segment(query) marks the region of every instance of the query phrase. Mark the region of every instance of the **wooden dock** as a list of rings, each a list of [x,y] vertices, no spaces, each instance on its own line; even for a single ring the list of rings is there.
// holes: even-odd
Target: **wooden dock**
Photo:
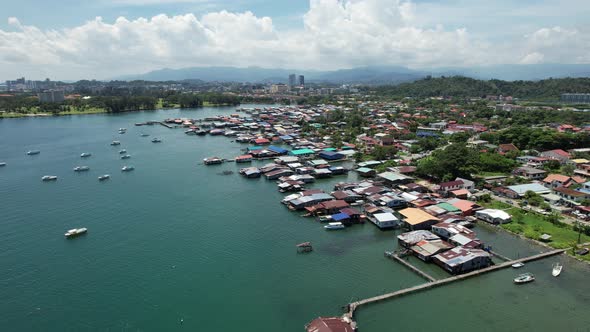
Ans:
[[[385,254],[386,257],[393,259],[397,261],[408,268],[412,271],[431,282],[435,282],[437,280],[408,262],[399,257],[396,253],[386,251]]]
[[[396,291],[350,303],[347,307],[348,311],[344,314],[344,318],[349,319],[353,321],[355,311],[361,306],[368,304],[379,302],[385,300],[403,296],[420,291],[437,287],[472,277],[509,267],[513,264],[520,262],[529,262],[560,254],[566,251],[568,249],[558,249],[519,259],[509,261],[482,269],[473,271],[468,273],[447,278]]]

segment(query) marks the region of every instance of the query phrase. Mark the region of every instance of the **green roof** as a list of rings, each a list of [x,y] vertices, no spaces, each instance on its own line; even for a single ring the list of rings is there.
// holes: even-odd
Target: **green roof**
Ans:
[[[437,206],[447,211],[452,212],[456,212],[461,210],[458,208],[448,203],[444,202],[442,203],[437,204]]]
[[[338,149],[334,148],[330,147],[331,148],[326,148],[322,150],[324,151],[335,151]]]
[[[313,154],[316,152],[310,149],[299,149],[297,150],[292,150],[291,149],[290,154],[296,156],[300,155]]]
[[[360,168],[359,168],[355,171],[362,173],[367,173],[375,170],[366,167],[362,167]]]

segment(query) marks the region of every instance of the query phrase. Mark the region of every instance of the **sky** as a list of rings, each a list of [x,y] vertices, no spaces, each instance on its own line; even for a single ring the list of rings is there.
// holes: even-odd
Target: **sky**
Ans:
[[[97,0],[91,1],[69,0],[21,0],[5,2],[0,8],[0,81],[23,76],[32,79],[52,78],[56,80],[105,79],[165,68],[224,66],[330,70],[373,65],[396,65],[419,69],[438,67],[467,67],[503,64],[590,63],[590,0],[504,0],[484,1],[462,0],[136,0]]]

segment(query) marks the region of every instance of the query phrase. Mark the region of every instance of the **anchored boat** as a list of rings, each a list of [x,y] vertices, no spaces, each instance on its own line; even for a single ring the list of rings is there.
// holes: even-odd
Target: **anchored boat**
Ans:
[[[514,283],[518,284],[522,284],[531,282],[535,280],[535,278],[533,274],[529,273],[525,273],[518,276],[514,279]]]
[[[552,271],[552,275],[555,277],[559,276],[563,268],[563,265],[558,264],[560,263],[555,263],[553,266]]]
[[[78,166],[73,169],[76,172],[82,172],[90,170],[89,166]]]
[[[89,157],[93,154],[89,153],[82,153],[80,156],[83,158]]]
[[[71,229],[69,230],[64,234],[66,238],[70,238],[78,236],[86,233],[87,232],[87,228],[74,228],[76,229]]]
[[[32,151],[28,151],[27,154],[28,155],[36,155],[40,154],[40,151],[38,150],[30,150]]]
[[[53,181],[57,180],[58,177],[57,176],[53,176],[47,175],[42,177],[42,181]]]
[[[121,144],[120,141],[112,141],[110,145],[113,146],[117,146]]]
[[[133,171],[134,170],[134,166],[123,166],[121,170],[125,172]]]
[[[343,229],[346,227],[340,222],[331,222],[323,227],[327,230],[336,230]]]
[[[110,175],[106,174],[105,175],[99,176],[98,179],[99,181],[103,181],[109,179],[110,177]]]

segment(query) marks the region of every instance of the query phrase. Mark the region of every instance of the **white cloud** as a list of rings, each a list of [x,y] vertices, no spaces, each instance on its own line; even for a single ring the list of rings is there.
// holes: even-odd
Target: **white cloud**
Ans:
[[[295,30],[279,31],[270,17],[258,17],[251,12],[235,13],[223,11],[209,13],[199,18],[192,14],[174,16],[158,15],[151,18],[128,19],[123,16],[110,23],[98,17],[72,29],[44,30],[23,24],[15,17],[7,19],[14,31],[0,31],[0,72],[14,73],[25,68],[58,78],[104,78],[168,67],[224,65],[326,69],[347,68],[356,66],[397,64],[414,67],[458,66],[503,63],[576,62],[590,62],[590,36],[577,30],[558,27],[538,29],[521,40],[508,41],[501,44],[492,44],[480,35],[473,35],[464,27],[449,29],[441,25],[421,26],[420,7],[409,1],[395,0],[310,0],[310,8],[303,18],[303,27]],[[123,0],[127,2],[151,2],[154,0]],[[203,1],[199,0],[166,0],[171,1]]]

